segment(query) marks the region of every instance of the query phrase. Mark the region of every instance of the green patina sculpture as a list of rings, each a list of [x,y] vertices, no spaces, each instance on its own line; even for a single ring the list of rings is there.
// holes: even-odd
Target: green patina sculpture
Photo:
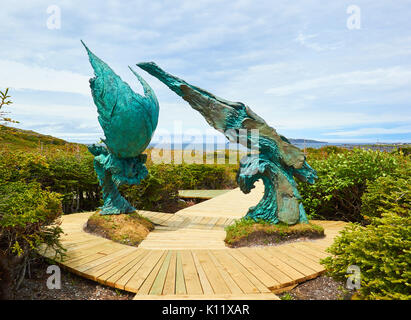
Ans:
[[[159,104],[153,91],[143,78],[130,68],[144,88],[144,96],[135,93],[126,82],[122,81],[120,77],[114,73],[110,67],[91,52],[82,41],[86,49],[92,66],[94,70],[95,77],[90,79],[90,86],[94,102],[98,111],[98,120],[105,134],[104,145],[94,145],[87,147],[94,156],[94,166],[98,177],[99,183],[102,187],[104,204],[101,208],[101,215],[127,213],[137,210],[119,193],[118,187],[124,184],[138,184],[147,176],[148,172],[145,166],[147,156],[142,153],[148,145],[157,126],[159,113]]]
[[[220,98],[200,88],[189,84],[183,80],[167,73],[152,62],[147,63],[139,63],[138,66],[157,78],[185,100],[196,110],[200,112],[210,125],[224,134],[232,142],[240,143],[250,149],[259,150],[258,154],[248,155],[241,159],[240,166],[237,176],[237,181],[243,193],[249,193],[257,180],[262,179],[265,187],[263,199],[255,206],[250,208],[246,216],[256,220],[261,219],[273,223],[283,222],[290,225],[300,222],[307,223],[308,221],[294,177],[305,182],[313,184],[318,177],[315,170],[309,166],[302,151],[293,145],[283,136],[279,134],[247,106],[240,102],[231,102]],[[253,130],[258,130],[258,136],[252,134]]]

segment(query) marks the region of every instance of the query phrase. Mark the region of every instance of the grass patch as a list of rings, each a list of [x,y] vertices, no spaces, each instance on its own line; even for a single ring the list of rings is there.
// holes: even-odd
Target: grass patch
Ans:
[[[114,215],[102,215],[98,212],[95,212],[89,219],[86,224],[85,231],[92,233],[122,244],[133,246],[138,246],[154,228],[153,223],[148,219],[142,216],[136,212],[134,213]]]
[[[236,247],[260,245],[268,245],[279,244],[287,241],[301,239],[307,239],[305,238],[314,239],[324,237],[324,229],[320,226],[311,223],[305,224],[298,224],[290,226],[284,223],[280,223],[275,225],[261,220],[257,222],[248,218],[245,218],[238,220],[232,225],[226,227],[226,236],[225,241],[228,246],[232,247]]]

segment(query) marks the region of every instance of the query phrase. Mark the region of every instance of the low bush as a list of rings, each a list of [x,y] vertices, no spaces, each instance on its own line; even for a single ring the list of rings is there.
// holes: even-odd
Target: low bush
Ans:
[[[235,175],[230,175],[230,169],[224,166],[196,164],[154,164],[149,167],[149,175],[142,181],[140,185],[126,186],[122,186],[120,190],[127,200],[135,207],[139,209],[146,210],[163,211],[172,212],[181,209],[178,200],[178,190],[183,189],[224,189],[229,187],[233,187],[236,183],[231,178]]]
[[[62,195],[62,205],[64,213],[69,213],[95,210],[102,205],[101,191],[93,165],[93,156],[87,151],[76,152],[64,151],[49,153],[14,151],[3,149],[0,153],[0,180],[9,182],[24,181],[25,183],[36,182],[40,183],[43,189],[47,188]],[[130,203],[139,209],[154,210],[166,210],[178,209],[178,189],[222,189],[235,187],[235,165],[175,164],[154,164],[148,163],[149,176],[138,186],[123,185],[120,190]]]
[[[62,215],[61,202],[61,198],[59,194],[47,191],[42,189],[39,183],[32,182],[27,184],[23,182],[18,181],[16,182],[0,183],[0,293],[0,297],[9,298],[12,291],[17,288],[24,277],[27,264],[32,256],[38,249],[41,244],[50,246],[55,250],[57,254],[63,254],[63,250],[59,241],[59,236],[62,232],[56,220]]]
[[[321,261],[330,275],[339,280],[343,281],[348,277],[347,268],[352,265],[360,267],[361,286],[358,292],[358,299],[410,299],[411,285],[409,281],[411,277],[410,265],[411,261],[411,217],[409,212],[404,217],[395,213],[382,213],[381,218],[372,218],[370,224],[365,227],[352,223],[342,231],[328,250],[332,255]]]
[[[392,174],[399,166],[404,165],[403,156],[396,156],[385,152],[369,150],[355,149],[354,150],[340,153],[331,153],[324,159],[307,159],[311,166],[316,169],[319,177],[318,181],[313,185],[303,183],[299,183],[299,189],[305,209],[310,218],[316,218],[333,220],[354,221],[362,221],[361,209],[362,201],[362,197],[367,187],[367,182],[373,182],[378,178],[383,176]]]
[[[362,204],[361,213],[365,220],[369,220],[372,217],[380,217],[384,213],[395,213],[399,215],[404,216],[411,211],[411,175],[407,175],[397,177],[393,176],[387,176],[381,177],[374,181],[367,183],[367,189],[362,198]]]

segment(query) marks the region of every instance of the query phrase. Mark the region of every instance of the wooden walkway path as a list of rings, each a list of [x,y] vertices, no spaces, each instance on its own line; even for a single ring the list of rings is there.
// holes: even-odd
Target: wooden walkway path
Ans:
[[[192,198],[201,199],[210,199],[221,195],[225,193],[230,192],[230,190],[179,190],[178,194],[180,198],[184,198],[188,199]]]
[[[279,299],[275,294],[298,283],[317,277],[325,270],[319,263],[320,259],[327,256],[325,250],[332,242],[334,237],[344,226],[344,222],[322,221],[314,221],[325,228],[326,237],[320,240],[295,242],[276,246],[232,249],[225,247],[223,240],[225,236],[224,227],[233,222],[236,214],[221,210],[219,215],[215,213],[208,215],[194,210],[188,214],[183,210],[175,214],[139,211],[158,225],[137,248],[124,245],[84,232],[83,228],[88,218],[93,213],[82,213],[63,216],[62,227],[64,231],[62,242],[67,251],[67,256],[64,261],[56,261],[73,272],[87,278],[112,287],[136,293],[136,299]],[[46,251],[43,255],[52,259],[55,253]],[[215,200],[228,194],[224,194],[200,204]],[[238,201],[237,204],[244,205],[244,201]],[[230,192],[237,198],[237,192]]]

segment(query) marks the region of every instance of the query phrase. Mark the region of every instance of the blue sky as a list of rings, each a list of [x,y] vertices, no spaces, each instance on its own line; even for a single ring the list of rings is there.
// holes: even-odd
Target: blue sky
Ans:
[[[97,113],[91,97],[88,80],[93,74],[80,39],[84,40],[91,50],[106,62],[139,93],[143,91],[127,67],[142,61],[154,61],[166,70],[225,99],[244,102],[279,132],[290,138],[303,138],[334,142],[411,142],[411,1],[404,0],[388,1],[345,0],[331,1],[308,0],[292,1],[211,1],[54,1],[20,1],[2,0],[0,49],[0,89],[9,87],[14,104],[7,108],[13,118],[20,121],[19,127],[53,135],[70,141],[93,142],[103,135],[97,120]],[[176,126],[186,134],[213,134],[204,119],[185,102],[156,79],[141,70],[139,72],[154,89],[160,103],[160,114],[157,137],[173,131]],[[360,8],[361,29],[348,29],[346,20],[351,16],[346,10],[351,4]],[[49,29],[46,21],[51,17],[46,8],[57,4],[61,13],[61,29]]]

